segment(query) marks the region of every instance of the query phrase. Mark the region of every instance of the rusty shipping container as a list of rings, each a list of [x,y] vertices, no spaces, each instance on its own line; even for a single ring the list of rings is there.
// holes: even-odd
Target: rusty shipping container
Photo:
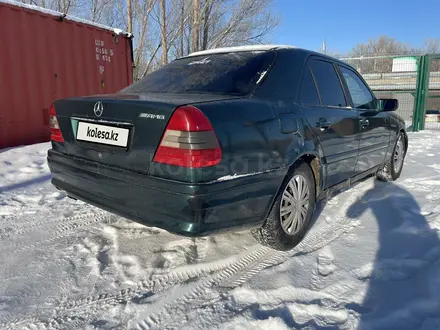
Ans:
[[[113,93],[132,83],[132,42],[130,36],[122,31],[36,7],[8,0],[0,0],[0,149],[13,146],[49,141],[49,123],[48,110],[51,103],[58,98]]]

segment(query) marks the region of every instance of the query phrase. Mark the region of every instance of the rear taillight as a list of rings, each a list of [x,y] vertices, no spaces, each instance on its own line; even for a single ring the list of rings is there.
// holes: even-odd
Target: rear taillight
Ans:
[[[193,106],[182,106],[175,110],[167,126],[163,137],[154,158],[155,162],[190,168],[198,168],[212,166],[220,163],[222,156],[222,152],[218,142],[217,137],[209,120],[200,110]]]
[[[60,142],[64,142],[64,140],[61,131],[59,127],[58,121],[56,117],[56,113],[55,108],[53,103],[50,108],[49,115],[49,123],[50,127],[51,139],[53,141]]]

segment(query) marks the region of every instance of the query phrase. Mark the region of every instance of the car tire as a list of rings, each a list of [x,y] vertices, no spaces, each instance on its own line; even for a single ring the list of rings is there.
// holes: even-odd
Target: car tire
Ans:
[[[397,180],[400,176],[403,168],[404,161],[406,154],[406,148],[404,134],[400,132],[397,138],[396,143],[393,149],[393,152],[388,159],[381,170],[377,173],[376,177],[382,181],[393,181]]]
[[[274,202],[264,225],[260,228],[252,231],[254,238],[261,244],[277,250],[286,251],[291,249],[297,245],[304,237],[310,225],[315,204],[316,198],[316,190],[314,177],[311,169],[308,164],[303,162],[291,169],[285,179]],[[301,201],[305,202],[301,207]],[[290,202],[296,202],[295,206]],[[291,226],[288,225],[291,220]],[[305,196],[307,196],[307,203]]]

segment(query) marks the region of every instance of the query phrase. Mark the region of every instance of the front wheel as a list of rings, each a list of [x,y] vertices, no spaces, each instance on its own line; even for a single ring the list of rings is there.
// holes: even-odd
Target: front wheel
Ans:
[[[305,235],[310,225],[316,198],[315,191],[315,181],[309,165],[305,163],[302,163],[291,171],[284,182],[268,216],[264,225],[260,228],[252,232],[255,239],[262,244],[277,250],[287,251],[291,249],[299,243]]]
[[[401,131],[398,136],[391,156],[385,164],[383,169],[377,173],[377,178],[383,181],[393,181],[397,180],[400,176],[403,168],[404,159],[406,155],[406,148],[405,143],[404,136]]]

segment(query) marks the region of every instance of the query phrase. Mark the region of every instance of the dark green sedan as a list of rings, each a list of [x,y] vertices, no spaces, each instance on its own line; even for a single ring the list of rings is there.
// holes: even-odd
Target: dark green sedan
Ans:
[[[309,228],[316,201],[367,176],[374,176],[384,180],[395,180],[400,176],[408,144],[404,121],[396,114],[397,100],[376,98],[360,75],[349,65],[318,53],[287,46],[248,46],[218,49],[194,53],[174,61],[115,94],[56,100],[50,109],[52,149],[48,150],[48,162],[53,176],[52,183],[58,188],[66,191],[68,195],[146,225],[159,227],[174,233],[189,236],[203,236],[227,230],[251,229],[257,241],[276,249],[289,250],[300,242]]]

